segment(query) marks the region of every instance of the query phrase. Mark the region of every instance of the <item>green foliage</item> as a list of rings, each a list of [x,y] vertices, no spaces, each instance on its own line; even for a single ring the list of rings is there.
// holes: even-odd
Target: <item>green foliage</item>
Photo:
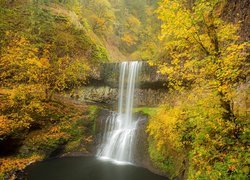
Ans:
[[[150,157],[153,162],[153,165],[163,172],[167,172],[169,174],[170,178],[173,178],[180,174],[181,170],[181,168],[183,168],[181,163],[183,162],[183,155],[181,156],[170,155],[166,156],[166,154],[156,149],[156,146],[153,139],[150,139],[149,142],[149,153]],[[180,163],[178,164],[175,162],[179,161]]]
[[[138,113],[142,113],[149,116],[153,116],[157,111],[158,108],[150,107],[141,107],[137,108],[133,108],[133,112],[135,113],[140,112]]]
[[[221,103],[220,96],[216,92],[212,92],[208,89],[200,90],[194,90],[178,95],[180,99],[173,104],[164,105],[156,115],[152,117],[148,126],[148,130],[149,134],[152,139],[151,145],[153,149],[152,158],[161,166],[163,160],[173,159],[174,161],[169,166],[173,168],[175,172],[168,170],[173,176],[180,175],[183,169],[187,167],[188,171],[189,179],[207,179],[211,178],[220,179],[229,179],[240,178],[247,179],[248,173],[247,171],[249,155],[249,151],[246,143],[247,139],[246,136],[249,131],[249,124],[245,123],[246,119],[242,119],[238,118],[233,121],[223,119],[223,113],[225,110]],[[182,156],[188,151],[187,158],[188,157],[189,166],[185,167],[185,157]],[[157,156],[155,152],[156,152],[162,156]],[[176,160],[176,157],[182,157],[182,158]]]
[[[91,122],[92,126],[92,133],[93,135],[97,134],[96,129],[96,119],[100,110],[100,108],[96,106],[92,105],[94,106],[89,106],[88,112],[89,114],[89,118]]]

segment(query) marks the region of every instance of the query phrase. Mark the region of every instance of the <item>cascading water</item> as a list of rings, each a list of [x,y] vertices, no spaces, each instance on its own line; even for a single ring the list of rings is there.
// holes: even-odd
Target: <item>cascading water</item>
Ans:
[[[134,61],[132,62],[124,62],[120,63],[119,93],[118,104],[118,112],[114,112],[106,119],[104,133],[102,138],[102,142],[97,152],[97,156],[103,159],[108,159],[113,160],[117,162],[124,163],[133,163],[133,151],[135,134],[137,127],[137,120],[133,119],[132,112],[133,105],[134,99],[134,95],[135,87],[139,71],[141,66],[141,62]]]

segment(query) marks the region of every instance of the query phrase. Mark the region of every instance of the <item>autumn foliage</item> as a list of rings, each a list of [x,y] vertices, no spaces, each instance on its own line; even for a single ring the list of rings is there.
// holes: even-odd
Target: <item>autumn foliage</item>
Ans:
[[[59,146],[65,145],[65,151],[69,151],[79,147],[82,152],[87,152],[87,145],[92,144],[95,128],[94,121],[98,108],[77,105],[64,99],[62,93],[68,93],[85,84],[89,76],[96,77],[100,64],[110,61],[109,53],[118,54],[117,61],[123,58],[147,60],[150,65],[157,67],[159,73],[167,77],[166,88],[169,92],[164,103],[153,111],[147,127],[150,157],[154,166],[166,173],[172,178],[178,177],[186,179],[249,179],[249,133],[249,95],[250,91],[249,82],[249,42],[243,40],[238,33],[243,22],[233,23],[225,20],[222,13],[227,1],[221,0],[114,0],[0,0],[0,178],[14,179],[15,172],[23,169],[31,162],[42,159],[50,155]],[[143,109],[150,115],[150,108]]]
[[[160,39],[164,55],[160,54],[156,60],[150,60],[150,63],[156,65],[160,73],[168,75],[169,86],[176,94],[163,105],[159,110],[158,114],[152,117],[147,130],[150,136],[150,153],[157,166],[170,173],[172,177],[181,176],[190,179],[247,179],[249,172],[248,160],[249,156],[248,138],[249,132],[249,113],[239,115],[234,106],[240,88],[243,84],[247,84],[247,78],[249,75],[249,63],[248,58],[249,43],[240,40],[237,33],[241,24],[234,24],[223,21],[220,14],[223,8],[225,2],[220,0],[204,1],[172,0],[162,0],[157,11],[158,18],[162,21]]]

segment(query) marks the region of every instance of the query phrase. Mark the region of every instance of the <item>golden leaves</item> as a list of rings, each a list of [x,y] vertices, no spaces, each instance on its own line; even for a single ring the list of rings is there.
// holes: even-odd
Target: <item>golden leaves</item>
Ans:
[[[131,46],[136,44],[137,40],[137,37],[127,33],[126,34],[125,33],[121,39],[126,45],[127,43],[127,46]]]
[[[162,0],[157,11],[158,17],[162,22],[161,29],[160,40],[163,46],[162,48],[167,54],[167,58],[155,62],[159,69],[159,72],[168,76],[169,84],[171,87],[177,90],[182,90],[181,86],[191,83],[195,86],[211,85],[210,87],[222,93],[229,101],[234,95],[233,89],[249,74],[249,64],[246,59],[248,54],[249,43],[245,42],[239,42],[239,37],[237,34],[239,27],[239,23],[228,23],[223,21],[217,11],[217,10],[224,3],[219,0],[205,1],[197,1],[193,4],[189,4],[187,0]]]
[[[14,34],[9,32],[10,33],[7,33],[10,39],[8,40],[10,41],[7,47],[3,49],[3,53],[1,55],[0,64],[3,71],[3,72],[0,73],[0,77],[5,81],[11,77],[11,79],[15,82],[36,82],[39,73],[42,65],[38,57],[37,58],[38,49],[33,47],[27,39],[23,37],[18,34]]]
[[[0,116],[0,139],[4,137],[5,135],[9,135],[12,131],[13,127],[13,123],[11,123],[11,121],[5,116]]]
[[[0,158],[0,174],[2,174],[10,172],[14,170],[23,170],[26,166],[35,161],[41,160],[42,158],[42,157],[38,155],[34,155],[26,158],[8,157],[4,158]]]
[[[39,95],[41,99],[46,98],[51,99],[52,96],[55,90],[60,91],[66,88],[69,81],[72,84],[76,84],[80,81],[84,81],[88,75],[90,69],[88,61],[84,58],[80,59],[75,59],[68,57],[68,56],[56,59],[53,59],[53,52],[51,52],[51,45],[45,45],[45,49],[41,52],[30,43],[27,39],[20,35],[15,33],[7,32],[8,36],[10,37],[9,42],[6,48],[3,48],[3,52],[1,56],[0,62],[0,66],[2,70],[0,73],[0,80],[7,86],[14,86],[17,84],[35,85],[38,89],[44,90],[44,95],[46,92],[46,97],[42,97]]]

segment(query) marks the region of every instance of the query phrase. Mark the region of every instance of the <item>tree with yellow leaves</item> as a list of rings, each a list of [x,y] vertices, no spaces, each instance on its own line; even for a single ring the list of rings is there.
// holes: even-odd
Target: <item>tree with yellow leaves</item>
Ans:
[[[15,33],[7,32],[6,35],[9,40],[2,52],[0,59],[0,66],[1,70],[0,77],[0,82],[6,87],[17,87],[21,84],[32,85],[36,85],[39,89],[44,91],[44,99],[50,100],[55,92],[59,92],[65,89],[70,85],[75,85],[85,80],[88,74],[89,67],[86,61],[78,59],[72,59],[68,57],[64,57],[54,60],[51,58],[52,54],[50,53],[49,49],[45,49],[42,56],[38,58],[38,49],[31,45],[31,43],[25,38]]]
[[[165,53],[164,56],[150,62],[158,66],[161,73],[168,75],[169,85],[176,90],[174,103],[166,102],[157,114],[150,121],[147,130],[150,136],[150,154],[155,163],[164,170],[170,173],[173,177],[185,175],[187,179],[246,179],[249,173],[249,169],[247,159],[249,159],[249,149],[247,144],[249,132],[249,117],[245,116],[237,116],[233,108],[233,100],[240,84],[245,82],[249,73],[249,62],[247,61],[249,42],[242,42],[237,34],[240,24],[234,24],[222,21],[221,14],[225,1],[221,0],[212,0],[208,1],[200,0],[161,0],[157,11],[159,19],[161,20],[161,28],[160,39],[162,47],[161,51]]]
[[[193,84],[201,86],[208,85],[212,88],[217,89],[221,95],[224,102],[224,105],[227,111],[232,111],[230,104],[230,99],[232,95],[232,89],[234,88],[249,75],[249,64],[246,59],[247,55],[246,49],[250,44],[246,42],[240,42],[237,33],[240,24],[227,23],[220,18],[220,14],[224,4],[224,0],[218,0],[206,1],[200,0],[196,1],[184,0],[162,0],[157,11],[160,19],[162,22],[160,39],[167,58],[161,59],[162,60],[155,63],[159,65],[160,72],[168,75],[171,85],[178,89],[184,85],[189,86]]]
[[[140,32],[141,24],[140,20],[135,17],[136,16],[130,15],[126,18],[125,30],[126,28],[126,30],[121,38],[122,42],[129,47],[134,45],[137,44],[138,40],[138,33]]]
[[[91,11],[90,14],[90,22],[92,26],[94,32],[98,33],[104,35],[102,34],[108,33],[106,32],[112,33],[113,29],[113,24],[116,18],[111,4],[108,0],[92,0],[88,2],[88,6]]]

